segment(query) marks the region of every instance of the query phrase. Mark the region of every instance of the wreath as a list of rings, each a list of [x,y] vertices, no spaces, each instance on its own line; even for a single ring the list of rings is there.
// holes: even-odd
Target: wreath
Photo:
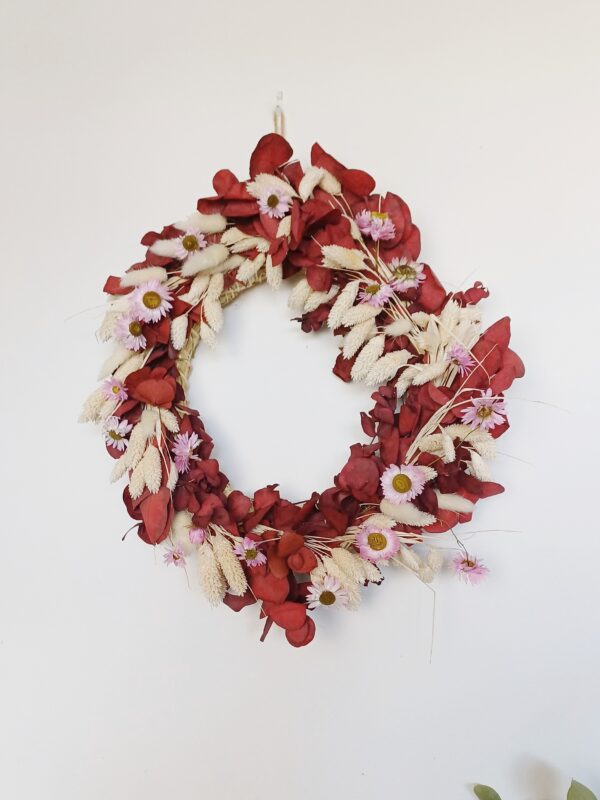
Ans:
[[[275,622],[293,646],[307,645],[315,635],[315,609],[356,609],[364,586],[383,581],[381,567],[398,564],[428,584],[444,562],[440,535],[471,519],[476,502],[504,490],[491,479],[488,462],[495,454],[495,441],[508,427],[503,394],[524,371],[521,359],[509,348],[510,324],[506,317],[482,332],[478,302],[489,294],[479,282],[466,291],[448,293],[428,265],[419,261],[420,235],[406,203],[394,193],[376,194],[373,177],[361,170],[347,168],[316,144],[311,149],[311,164],[306,170],[292,158],[292,148],[282,136],[273,132],[260,139],[250,159],[250,179],[241,181],[227,168],[215,173],[214,196],[201,198],[191,216],[141,238],[147,253],[121,277],[110,276],[103,287],[109,302],[98,336],[117,345],[101,369],[101,383],[84,404],[81,420],[101,423],[107,451],[115,460],[111,480],[128,479],[122,497],[140,539],[151,545],[163,544],[165,563],[183,568],[195,560],[202,590],[211,604],[224,603],[235,611],[256,603],[265,622],[261,641]],[[244,291],[265,281],[273,289],[297,277],[288,301],[305,333],[328,328],[342,340],[333,373],[344,382],[361,382],[374,388],[372,408],[360,415],[366,442],[351,444],[349,457],[328,488],[299,503],[282,498],[275,484],[257,489],[251,497],[232,487],[213,454],[213,442],[197,412],[187,404],[186,390],[193,357],[199,342],[213,347],[223,323],[223,309]],[[463,579],[475,584],[489,571],[457,538],[453,566]]]

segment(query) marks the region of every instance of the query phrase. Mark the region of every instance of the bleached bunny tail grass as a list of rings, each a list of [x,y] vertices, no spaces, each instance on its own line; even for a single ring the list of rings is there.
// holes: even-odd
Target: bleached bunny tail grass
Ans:
[[[111,471],[110,482],[113,483],[121,479],[125,475],[129,468],[129,462],[127,458],[127,450],[125,454],[116,460]]]
[[[432,515],[422,511],[411,503],[393,504],[386,499],[382,499],[380,506],[381,510],[385,515],[390,517],[397,522],[408,525],[420,527],[425,527],[436,522],[436,518]]]
[[[413,329],[413,325],[410,319],[406,318],[402,318],[393,321],[393,322],[385,326],[385,331],[386,335],[394,337],[405,335]]]
[[[266,278],[267,283],[271,288],[276,289],[280,287],[282,280],[282,268],[281,264],[273,265],[271,255],[268,255],[265,262]]]
[[[375,335],[377,331],[377,327],[373,319],[369,319],[361,323],[355,325],[345,336],[343,340],[343,357],[347,359],[351,358],[369,338]]]
[[[175,434],[179,432],[179,422],[175,414],[171,410],[161,408],[158,411],[160,419],[168,431]]]
[[[287,215],[280,220],[276,234],[277,238],[289,237],[291,232],[291,215]]]
[[[208,324],[203,321],[201,321],[199,330],[200,334],[200,339],[212,348],[216,345],[216,338],[215,334]]]
[[[122,287],[134,287],[150,281],[156,281],[163,282],[167,280],[167,271],[161,267],[149,267],[129,271],[121,278],[120,283]]]
[[[97,332],[97,336],[101,342],[109,341],[113,336],[116,321],[120,315],[118,312],[108,309]]]
[[[333,329],[338,328],[342,323],[343,316],[353,305],[357,295],[360,284],[360,280],[355,280],[348,283],[341,292],[332,307],[328,317],[328,328]]]
[[[385,344],[385,337],[382,333],[370,340],[361,350],[351,370],[351,378],[356,381],[360,381],[366,378],[370,370],[381,356],[383,352]]]
[[[218,299],[223,291],[224,287],[224,278],[223,274],[217,273],[210,277],[206,295],[208,299]]]
[[[206,321],[210,326],[212,330],[216,332],[220,331],[223,325],[223,313],[221,305],[219,301],[211,298],[207,298],[203,305],[203,310]]]
[[[361,251],[357,249],[351,249],[336,245],[326,245],[321,248],[323,256],[322,266],[333,269],[344,269],[356,271],[361,271],[364,267],[365,254]]]
[[[278,189],[290,197],[297,197],[298,195],[292,186],[286,181],[274,175],[267,173],[261,173],[255,176],[254,180],[247,183],[246,186],[247,191],[254,197],[258,199],[267,189]]]
[[[310,312],[316,310],[321,304],[329,302],[337,294],[339,287],[333,284],[329,291],[325,292],[314,291],[310,296],[306,302],[304,308],[305,312]]]
[[[114,377],[119,380],[124,381],[129,375],[143,366],[145,359],[144,353],[134,353],[114,372]]]
[[[472,451],[469,467],[469,473],[481,481],[491,481],[492,477],[490,469],[482,457],[476,452]]]
[[[182,315],[171,321],[170,336],[173,347],[177,350],[181,350],[185,344],[187,339],[188,321],[187,315]]]
[[[319,184],[323,176],[324,169],[314,166],[309,166],[299,184],[299,194],[302,201],[305,202],[312,195],[314,190]]]
[[[98,388],[88,396],[81,410],[78,420],[80,422],[95,422],[99,420],[101,411],[104,405],[106,398],[102,389]]]
[[[203,214],[195,210],[190,216],[174,225],[178,230],[185,231],[189,230],[208,235],[218,233],[225,230],[227,223],[226,218],[220,214]]]
[[[139,461],[139,462],[132,472],[129,479],[128,490],[131,498],[134,500],[141,496],[145,488],[144,468],[143,461]]]
[[[381,308],[377,308],[365,303],[351,307],[348,311],[346,311],[342,318],[342,325],[350,327],[360,324],[368,320],[373,320],[381,312]]]
[[[302,277],[294,287],[288,298],[288,307],[295,313],[301,312],[304,308],[305,304],[313,290],[311,288],[306,279]]]
[[[206,540],[200,547],[198,551],[198,572],[201,588],[209,603],[214,606],[218,606],[222,601],[226,593],[227,588],[227,584],[219,566],[216,556],[211,545]]]
[[[259,271],[264,264],[266,259],[265,254],[260,253],[253,259],[244,259],[238,269],[237,276],[237,280],[243,283],[247,282],[253,278]]]
[[[209,274],[199,274],[194,279],[187,293],[180,296],[180,299],[188,303],[193,306],[197,304],[207,288],[210,278]]]
[[[337,579],[346,591],[348,595],[348,603],[347,608],[350,610],[355,610],[359,607],[361,600],[361,594],[358,586],[344,571],[332,557],[324,556],[322,560],[326,573],[332,577]]]
[[[152,494],[156,494],[160,489],[162,478],[162,470],[160,454],[155,445],[149,445],[140,463],[143,469],[145,483],[147,487]]]
[[[236,596],[240,596],[244,595],[248,587],[247,581],[242,567],[228,539],[219,532],[217,530],[211,539],[213,549],[222,573],[227,583],[230,592]]]
[[[179,476],[178,470],[173,462],[171,462],[169,473],[166,485],[167,489],[172,492],[175,490]]]
[[[342,547],[332,549],[332,558],[349,578],[359,584],[363,584],[367,581],[379,584],[383,580],[383,576],[377,567],[369,561],[361,558],[358,554],[352,552]]]
[[[395,376],[399,369],[406,365],[408,359],[413,356],[408,350],[400,350],[398,351],[390,352],[378,359],[368,372],[365,379],[366,384],[370,386],[379,386],[386,382]]]
[[[460,513],[471,513],[474,508],[474,504],[470,501],[460,495],[452,493],[446,494],[441,493],[439,490],[435,489],[435,492],[438,499],[438,505],[440,509],[454,511]]]
[[[181,272],[182,276],[186,277],[191,276],[204,271],[215,269],[229,257],[229,251],[227,247],[221,244],[212,244],[202,250],[192,253],[186,260],[183,265]]]
[[[112,354],[106,359],[101,368],[98,377],[101,380],[109,376],[131,357],[132,351],[119,344],[116,347]]]
[[[417,386],[423,385],[442,376],[448,367],[448,362],[443,361],[424,365],[423,367],[416,367],[417,373],[412,379],[412,383]]]

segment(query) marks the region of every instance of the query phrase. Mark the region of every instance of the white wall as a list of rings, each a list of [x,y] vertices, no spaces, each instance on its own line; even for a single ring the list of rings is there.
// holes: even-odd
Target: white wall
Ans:
[[[10,800],[257,798],[468,798],[470,781],[494,783],[506,798],[560,800],[571,774],[600,791],[597,460],[598,350],[599,4],[593,1],[455,2],[200,2],[196,0],[6,2],[2,4],[2,304],[2,549],[0,557],[0,795]],[[480,534],[469,543],[493,570],[486,585],[474,589],[445,574],[437,584],[433,658],[428,663],[433,594],[405,575],[394,573],[356,615],[322,616],[314,643],[296,652],[275,629],[262,646],[254,608],[237,615],[224,608],[211,611],[181,572],[161,567],[152,550],[132,537],[120,543],[128,521],[97,431],[74,424],[81,400],[92,386],[104,350],[94,341],[105,275],[120,272],[140,256],[139,236],[192,210],[218,168],[228,166],[245,176],[248,155],[259,136],[270,129],[272,101],[283,88],[290,140],[303,159],[315,139],[349,165],[365,168],[409,202],[423,234],[423,254],[449,286],[480,278],[493,290],[484,310],[489,320],[511,313],[515,345],[526,361],[529,375],[511,389],[511,431],[503,439],[495,473],[508,492],[479,506],[471,529],[520,530]],[[329,336],[305,337],[288,319],[284,296],[262,287],[230,308],[217,354],[198,353],[191,395],[218,441],[222,466],[244,490],[277,479],[292,497],[328,485],[358,431],[357,409],[369,406],[366,394],[342,385],[330,373],[336,346]],[[328,457],[315,461],[310,447],[324,441]],[[273,367],[282,370],[273,390]]]

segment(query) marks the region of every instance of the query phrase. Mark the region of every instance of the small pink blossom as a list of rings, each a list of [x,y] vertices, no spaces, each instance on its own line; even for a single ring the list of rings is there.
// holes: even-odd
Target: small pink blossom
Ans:
[[[174,253],[176,258],[182,261],[188,258],[192,254],[207,247],[207,240],[203,234],[194,229],[189,228],[177,239],[173,242],[174,246]]]
[[[128,397],[128,393],[123,382],[113,377],[109,377],[102,382],[102,390],[106,398],[109,399],[118,401],[119,403],[125,401]]]
[[[394,292],[392,288],[387,284],[372,283],[367,285],[359,294],[359,299],[362,303],[366,303],[375,307],[381,307],[393,296]]]
[[[265,214],[269,217],[279,219],[285,216],[289,210],[291,205],[291,197],[278,187],[271,187],[267,186],[262,192],[258,199],[260,213]]]
[[[200,445],[200,440],[196,432],[190,433],[179,433],[175,438],[175,442],[171,449],[175,459],[175,466],[180,474],[189,471],[190,461],[193,457],[193,451]]]
[[[191,543],[199,545],[204,543],[207,537],[207,531],[203,528],[199,527],[195,527],[190,529],[189,534],[189,539]]]
[[[454,569],[460,579],[475,586],[479,583],[489,574],[490,570],[485,566],[482,561],[472,556],[466,554],[464,555],[457,555],[452,561]]]
[[[482,396],[473,398],[471,405],[461,411],[463,422],[468,425],[474,428],[478,427],[484,430],[491,430],[506,421],[506,410],[502,399],[493,395],[490,387],[484,392],[482,392]]]
[[[389,559],[398,552],[400,544],[398,537],[392,529],[369,524],[362,526],[355,538],[361,557],[372,562],[376,562]]]
[[[396,232],[395,226],[387,213],[383,212],[374,212],[364,209],[356,214],[355,220],[360,231],[363,235],[368,236],[375,241],[385,241],[394,239]]]
[[[446,360],[450,362],[452,366],[456,367],[460,376],[466,375],[475,364],[468,351],[460,344],[456,343],[449,348],[446,354]]]
[[[141,320],[135,314],[127,313],[120,316],[115,323],[115,338],[126,348],[133,351],[137,351],[145,349],[147,344],[147,340],[143,334],[143,325]]]
[[[103,432],[105,442],[110,446],[121,452],[125,450],[128,445],[128,441],[126,437],[133,427],[126,419],[121,419],[116,416],[111,416],[105,422]]]
[[[423,264],[404,258],[395,258],[391,260],[388,266],[392,270],[394,278],[391,285],[396,292],[404,292],[418,287],[420,282],[425,281],[425,276],[423,272],[424,266]]]
[[[131,299],[131,308],[139,319],[147,323],[158,322],[162,318],[166,316],[168,312],[172,307],[171,298],[171,294],[167,288],[158,280],[152,280],[137,287],[132,294]]]
[[[420,467],[413,465],[390,465],[383,473],[380,480],[384,495],[386,499],[395,504],[402,504],[410,501],[422,493],[428,478],[425,473]]]
[[[172,564],[179,567],[185,567],[186,563],[186,560],[184,552],[179,546],[167,549],[163,556],[164,563],[168,565]]]
[[[260,544],[260,543],[249,537],[244,537],[241,542],[236,542],[234,549],[234,553],[237,555],[238,559],[245,561],[249,567],[254,567],[266,563],[267,559],[265,554],[258,549]]]

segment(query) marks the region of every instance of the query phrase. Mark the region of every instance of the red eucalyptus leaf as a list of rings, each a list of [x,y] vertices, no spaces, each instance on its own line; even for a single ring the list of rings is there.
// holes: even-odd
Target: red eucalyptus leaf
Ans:
[[[282,603],[275,603],[267,602],[263,604],[263,609],[270,618],[279,626],[289,631],[297,631],[306,623],[306,605],[291,601],[287,601]]]
[[[173,513],[171,501],[171,492],[165,487],[161,487],[156,494],[150,494],[140,503],[140,508],[145,530],[149,541],[154,544],[159,543],[166,538],[169,530]]]
[[[303,626],[296,630],[286,630],[286,639],[293,647],[301,647],[310,643],[314,639],[316,627],[312,617],[307,617]]]
[[[237,612],[246,607],[255,603],[256,599],[249,590],[242,596],[237,596],[227,593],[223,599],[223,603],[233,610]]]
[[[280,557],[285,558],[294,553],[304,546],[304,537],[293,531],[285,531],[279,539],[277,546],[277,553]]]
[[[317,558],[312,550],[305,546],[288,558],[287,562],[290,569],[297,573],[303,573],[307,574],[317,567]]]
[[[291,158],[293,151],[288,142],[281,135],[274,133],[269,133],[260,139],[250,159],[250,174],[252,178],[261,173],[273,173],[278,168],[282,166]]]
[[[276,577],[272,574],[268,573],[264,575],[251,573],[249,577],[249,581],[250,587],[253,593],[258,599],[274,603],[283,603],[289,595],[289,582],[287,577]]]

